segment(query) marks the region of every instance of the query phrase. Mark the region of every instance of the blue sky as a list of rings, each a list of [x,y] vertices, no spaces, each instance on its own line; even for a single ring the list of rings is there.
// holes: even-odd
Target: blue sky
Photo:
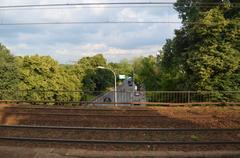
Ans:
[[[68,63],[75,61],[84,56],[90,56],[101,53],[110,61],[118,62],[122,59],[130,59],[140,56],[154,55],[162,46],[167,38],[172,38],[174,35],[174,29],[180,28],[180,24],[90,24],[84,25],[45,25],[23,26],[0,26],[0,42],[8,47],[14,55],[31,55],[35,54],[44,55],[50,55],[61,63]],[[8,10],[0,10],[0,23],[23,22],[36,22],[91,21],[180,21],[177,13],[172,6],[161,6],[163,7],[125,8],[117,8],[95,7],[91,8],[87,7],[78,7],[50,9],[26,10],[21,9],[19,10],[14,9]],[[125,2],[122,0],[117,0],[113,1],[105,0],[94,0],[90,1],[84,0],[13,0],[1,0],[0,5],[44,4],[53,3],[107,2]],[[131,2],[147,2],[142,0],[131,0]],[[160,0],[156,2],[161,2]],[[170,1],[174,2],[175,0]]]

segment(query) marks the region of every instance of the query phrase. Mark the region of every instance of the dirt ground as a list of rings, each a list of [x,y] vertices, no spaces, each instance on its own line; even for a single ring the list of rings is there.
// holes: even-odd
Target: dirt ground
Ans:
[[[86,127],[106,127],[129,128],[214,128],[240,128],[240,106],[205,106],[183,107],[62,107],[57,109],[53,106],[49,106],[45,109],[42,109],[43,106],[18,105],[18,108],[13,108],[17,105],[2,105],[0,107],[0,118],[1,124],[16,125],[16,124],[33,125],[67,126]],[[143,132],[130,132],[125,131],[121,132],[99,131],[85,131],[67,130],[63,131],[57,130],[16,129],[12,128],[2,128],[0,131],[0,137],[14,136],[16,137],[23,136],[27,137],[52,138],[81,139],[90,140],[133,140],[174,141],[214,141],[212,140],[222,141],[226,140],[231,141],[240,141],[240,131],[228,132]],[[239,145],[154,145],[133,145],[85,144],[55,143],[24,142],[0,141],[0,146],[8,145],[9,146],[45,147],[85,149],[94,150],[113,150],[120,151],[124,150],[129,151],[141,150],[162,151],[168,150],[179,151],[192,151],[215,150],[240,150]],[[31,109],[31,107],[35,107],[37,109]]]
[[[179,128],[240,128],[240,106],[212,106],[180,107],[77,107],[59,107],[49,106],[45,109],[21,109],[15,108],[11,105],[0,105],[0,120],[2,124],[22,124],[57,125],[70,126],[105,127],[140,127]],[[23,106],[19,105],[18,107],[45,107],[43,106]],[[53,114],[66,114],[64,115],[55,115]],[[140,110],[138,111],[132,111],[134,110]],[[85,115],[91,115],[89,116],[83,116]],[[8,108],[9,106],[13,108]],[[54,115],[47,115],[52,114]]]

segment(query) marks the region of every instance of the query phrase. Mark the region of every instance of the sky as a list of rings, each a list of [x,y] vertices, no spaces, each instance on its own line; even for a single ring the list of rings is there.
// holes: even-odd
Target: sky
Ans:
[[[142,56],[155,55],[162,47],[167,39],[174,37],[174,30],[180,28],[182,24],[82,24],[78,25],[44,25],[12,26],[0,25],[0,42],[9,48],[12,54],[19,56],[32,55],[38,54],[41,55],[50,55],[61,63],[69,63],[74,62],[85,56],[92,56],[101,53],[107,58],[109,62],[117,62],[123,59],[131,60],[137,57]],[[85,21],[162,21],[166,22],[175,21],[180,21],[178,14],[171,5],[166,6],[162,5],[161,7],[118,7],[112,8],[104,6],[99,7],[82,7],[78,6],[61,8],[60,7],[49,9],[0,9],[0,23],[45,22],[62,22]],[[1,0],[0,6],[7,5],[40,4],[69,3],[78,3],[85,2],[89,3],[100,2],[162,2],[160,0],[156,1],[142,0],[90,0],[10,0]],[[165,2],[175,2],[175,0],[162,0]]]

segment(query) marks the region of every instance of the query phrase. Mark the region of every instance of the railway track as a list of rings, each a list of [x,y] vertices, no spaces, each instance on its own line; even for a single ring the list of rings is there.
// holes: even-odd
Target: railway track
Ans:
[[[22,105],[16,106],[9,105],[0,107],[0,117],[1,121],[0,124],[21,124],[30,125],[53,126],[75,126],[90,127],[88,126],[97,127],[138,127],[159,128],[157,127],[166,128],[198,128],[199,125],[195,124],[191,122],[178,119],[178,114],[169,117],[163,114],[157,109],[146,107],[138,107],[140,108],[132,107],[78,107],[55,107],[31,106],[32,107]],[[238,122],[239,118],[237,115],[229,117],[230,116],[225,117],[219,116],[204,115],[196,113],[192,114],[183,116],[188,119],[197,120],[201,121],[212,120],[213,123],[219,120],[228,120],[232,122]],[[207,124],[199,128],[207,128],[212,126]],[[240,126],[234,126],[235,128]]]
[[[134,149],[135,147],[140,145],[139,149],[143,150],[148,149],[148,145],[154,146],[154,149],[158,150],[164,146],[178,146],[177,150],[184,150],[187,145],[190,150],[197,149],[199,145],[204,148],[226,148],[236,150],[240,150],[240,130],[239,126],[228,128],[209,128],[210,125],[207,124],[206,128],[197,124],[194,124],[188,121],[166,117],[162,115],[157,110],[148,108],[131,108],[127,109],[121,108],[105,108],[83,107],[79,108],[33,107],[17,107],[5,107],[1,109],[2,121],[2,126],[0,123],[0,145],[14,145],[18,144],[20,146],[28,144],[30,146],[38,144],[45,146],[52,144],[63,147],[69,146],[82,148],[83,146],[87,145],[90,149],[97,145],[98,147],[103,149],[115,146],[123,148]],[[13,125],[3,124],[5,118],[6,121],[8,117],[14,117],[17,121],[18,124]],[[196,117],[202,117],[202,115],[196,114]],[[232,116],[234,121],[238,119]]]
[[[240,145],[240,139],[235,139],[235,136],[239,133],[240,129],[217,128],[207,129],[201,129],[181,128],[177,129],[171,128],[110,128],[88,127],[76,127],[54,126],[40,126],[18,125],[0,125],[1,132],[0,133],[0,140],[28,142],[53,142],[64,143],[97,144],[144,144],[167,145],[214,145],[218,144],[227,145]],[[194,134],[195,134],[202,138],[198,140],[191,140],[190,136]],[[99,136],[89,136],[96,131],[98,131]],[[117,135],[125,136],[125,138],[117,139],[112,139],[117,137]],[[167,136],[172,136],[175,138],[168,140],[163,138]],[[221,136],[224,138],[212,138],[213,135],[216,135],[217,137]],[[66,136],[66,133],[70,134],[70,136]],[[72,134],[77,135],[74,138]],[[141,136],[141,138],[135,137],[136,136]],[[132,134],[131,138],[128,136]],[[226,133],[227,131],[227,140],[226,137]],[[207,139],[210,137],[212,139]]]
[[[21,116],[19,115],[26,116],[30,115],[33,116],[52,116],[81,117],[132,117],[155,118],[162,118],[167,116],[165,116],[160,114],[158,110],[150,108],[140,109],[120,109],[100,108],[66,108],[46,107],[48,108],[40,107],[6,107],[3,109],[0,108],[0,114],[1,112],[7,115],[12,115]],[[213,117],[210,115],[196,115],[194,116],[187,116],[190,118],[203,118],[207,119]],[[240,117],[236,116],[236,120],[240,119]],[[215,116],[214,117],[221,119],[221,117]]]
[[[107,107],[83,107],[79,108],[73,107],[69,108],[65,107],[41,107],[37,105],[33,106],[35,107],[31,107],[24,105],[20,105],[16,106],[5,106],[4,109],[11,109],[28,110],[57,110],[61,111],[63,110],[70,111],[74,110],[75,111],[111,111],[109,112],[116,111],[123,111],[138,112],[142,112],[140,111],[147,112],[153,112],[158,110],[151,108],[131,108],[133,107],[129,108],[129,107],[127,108],[123,107],[119,108],[113,107],[115,108]]]
[[[23,129],[47,129],[49,130],[53,129],[68,130],[78,130],[78,131],[82,130],[86,130],[91,131],[89,130],[100,131],[144,131],[148,132],[155,131],[161,131],[176,132],[197,131],[206,132],[213,131],[224,132],[229,131],[236,132],[240,132],[240,128],[197,128],[199,129],[195,128],[118,128],[94,127],[78,127],[60,126],[45,126],[27,125],[0,125],[0,129],[3,128]]]
[[[44,112],[46,113],[30,112],[5,112],[6,115],[24,115],[22,116],[31,115],[36,116],[40,115],[47,116],[67,116],[71,117],[75,116],[82,117],[129,117],[127,118],[136,117],[152,118],[155,117],[164,117],[166,116],[158,115],[131,115],[127,114],[129,115],[119,114],[121,115],[117,114],[79,114],[75,113],[77,114],[70,113],[72,114],[66,113],[48,113]]]
[[[158,122],[167,118],[168,117],[157,112],[154,112],[146,113],[142,111],[127,111],[129,112],[121,111],[103,111],[94,111],[96,110],[85,112],[76,112],[78,111],[72,112],[66,112],[56,111],[52,112],[47,110],[49,112],[43,111],[38,111],[40,112],[34,111],[23,111],[25,112],[20,111],[4,110],[2,115],[7,116],[24,117],[28,117],[33,119],[38,120],[39,117],[47,117],[49,120],[57,118],[57,117],[62,118],[75,119],[73,118],[86,119],[93,119],[97,118],[100,120],[112,118],[119,119],[119,120],[130,119],[129,121],[132,121],[131,118],[141,119],[150,120],[148,121]],[[192,119],[200,119],[204,120],[211,119],[224,119],[227,117],[223,117],[208,115],[190,115],[185,117]],[[232,116],[231,119],[234,120],[240,120],[240,116]],[[172,118],[176,118],[179,116],[177,115],[176,115]]]
[[[240,141],[122,141],[104,140],[85,140],[67,139],[56,139],[38,138],[20,137],[0,137],[0,140],[15,141],[28,141],[33,142],[31,141],[40,142],[51,142],[68,143],[72,143],[91,144],[132,144],[138,145],[141,144],[150,145],[155,144],[160,145],[158,144],[165,145],[214,145],[218,144],[223,145],[230,145],[228,144],[235,145],[233,144],[239,145],[240,143]]]
[[[1,112],[8,115],[36,115],[44,115],[69,116],[73,117],[71,116],[96,117],[113,117],[113,115],[117,117],[123,117],[127,116],[132,117],[149,117],[150,115],[153,117],[159,117],[158,112],[156,109],[148,108],[123,108],[118,107],[120,108],[103,107],[105,108],[99,107],[84,107],[80,108],[52,107],[34,107],[14,106],[8,106],[6,107],[0,107],[0,114]]]

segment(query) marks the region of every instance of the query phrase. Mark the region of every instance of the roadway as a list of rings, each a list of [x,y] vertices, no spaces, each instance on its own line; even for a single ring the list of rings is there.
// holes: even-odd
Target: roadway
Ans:
[[[136,86],[134,82],[131,87],[128,83],[128,80],[124,80],[121,85],[120,84],[117,88],[117,101],[120,103],[138,102],[145,102],[146,100],[145,94],[142,92],[138,92],[134,87]],[[101,102],[101,103],[106,101],[106,98],[110,98],[108,99],[112,101],[110,102],[114,102],[114,91],[110,91],[100,96],[96,99],[95,98],[94,102]],[[118,106],[129,105],[131,104],[118,104]],[[95,105],[99,105],[104,106],[108,104],[97,104]],[[136,94],[138,93],[139,95]]]

